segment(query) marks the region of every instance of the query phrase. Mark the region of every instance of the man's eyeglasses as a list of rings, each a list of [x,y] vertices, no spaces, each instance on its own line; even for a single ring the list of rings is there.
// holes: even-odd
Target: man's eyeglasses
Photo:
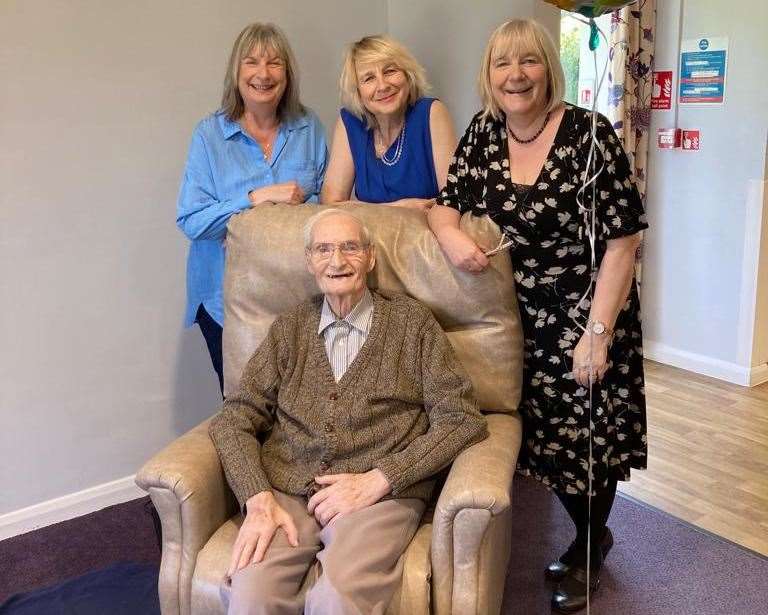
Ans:
[[[346,257],[356,257],[369,247],[356,241],[345,241],[340,243],[322,243],[314,244],[309,250],[312,257],[318,260],[326,260],[330,259],[337,249]]]

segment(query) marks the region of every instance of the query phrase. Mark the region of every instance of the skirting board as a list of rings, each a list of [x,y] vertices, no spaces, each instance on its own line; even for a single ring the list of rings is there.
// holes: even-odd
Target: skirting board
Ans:
[[[8,513],[0,515],[0,540],[23,534],[33,530],[90,513],[112,505],[121,503],[144,496],[144,492],[135,485],[133,475],[93,487]]]
[[[644,355],[647,359],[744,386],[755,386],[768,381],[768,364],[758,366],[750,368],[741,366],[737,364],[690,352],[671,347],[645,338],[643,344]]]
[[[750,382],[749,386],[756,386],[768,382],[768,363],[767,363],[751,368],[750,378]]]

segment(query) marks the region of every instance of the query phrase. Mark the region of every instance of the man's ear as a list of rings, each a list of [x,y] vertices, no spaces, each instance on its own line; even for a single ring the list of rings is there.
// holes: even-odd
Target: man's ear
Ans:
[[[376,255],[375,246],[373,243],[369,248],[370,252],[370,256],[369,265],[367,271],[369,273],[372,271],[375,266],[376,259]]]
[[[305,261],[307,269],[312,275],[314,275],[314,271],[312,267],[311,255],[309,251],[310,250],[305,250]]]

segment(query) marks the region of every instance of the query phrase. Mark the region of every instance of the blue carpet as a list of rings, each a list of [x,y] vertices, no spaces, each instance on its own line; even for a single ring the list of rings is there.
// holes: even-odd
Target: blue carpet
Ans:
[[[105,568],[76,577],[57,585],[34,591],[14,595],[0,606],[0,615],[160,615],[160,610],[157,590],[158,568],[155,564],[139,563],[117,563]]]

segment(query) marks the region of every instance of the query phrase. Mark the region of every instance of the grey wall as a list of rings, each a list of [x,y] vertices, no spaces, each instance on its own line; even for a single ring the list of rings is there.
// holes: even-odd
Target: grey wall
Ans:
[[[339,66],[345,43],[366,34],[387,31],[404,40],[427,66],[437,91],[453,111],[460,132],[476,109],[475,75],[488,34],[500,21],[515,15],[538,15],[557,31],[557,11],[535,0],[516,2],[404,2],[397,0],[256,1],[177,0],[97,3],[86,0],[13,0],[0,3],[0,288],[4,306],[0,314],[0,452],[0,514],[131,475],[153,452],[219,408],[218,390],[199,331],[182,329],[186,241],[174,226],[176,194],[192,128],[199,119],[217,107],[225,63],[235,35],[250,20],[273,20],[287,31],[301,66],[303,98],[331,129],[337,115]]]
[[[389,0],[389,33],[406,44],[425,67],[434,89],[433,94],[442,99],[448,106],[460,137],[472,117],[479,109],[479,98],[477,94],[476,79],[482,56],[488,39],[493,30],[504,21],[516,17],[534,16],[546,25],[556,39],[559,35],[559,10],[538,0],[518,0],[514,2],[449,0],[420,0],[416,2],[405,0]]]
[[[219,408],[218,390],[198,329],[182,330],[186,240],[175,227],[175,199],[191,132],[197,120],[217,107],[227,57],[236,33],[251,20],[272,20],[284,26],[299,58],[305,102],[316,109],[328,127],[337,114],[337,82],[342,48],[349,39],[386,28],[386,1],[327,0],[320,2],[179,1],[95,2],[86,0],[29,0],[0,2],[0,295],[3,299],[0,314],[0,452],[0,514],[132,474],[151,453]]]
[[[229,1],[97,3],[84,0],[30,0],[0,2],[0,298],[0,421],[0,514],[132,474],[149,455],[218,408],[218,392],[198,330],[182,330],[186,241],[173,224],[176,193],[191,131],[197,120],[217,106],[224,67],[233,38],[244,24],[257,19],[272,19],[286,28],[302,69],[304,98],[330,128],[336,118],[338,69],[344,43],[365,34],[387,30],[407,44],[427,67],[436,92],[451,109],[460,134],[477,108],[475,75],[489,32],[506,17],[536,15],[557,32],[558,12],[538,0],[466,2],[458,1],[346,0],[267,2]],[[684,110],[679,124],[703,129],[703,151],[697,155],[652,151],[649,196],[650,222],[644,291],[645,327],[649,339],[728,361],[740,360],[735,328],[741,313],[743,246],[748,232],[745,207],[749,182],[765,178],[767,44],[764,32],[768,9],[761,0],[725,4],[715,0],[687,1],[684,36],[725,34],[732,37],[727,105],[718,109]],[[658,64],[676,69],[678,0],[659,3]],[[755,355],[768,353],[765,323],[755,328]],[[758,288],[758,311],[768,304],[764,264]],[[668,114],[656,113],[653,128],[670,124]]]
[[[654,112],[651,129],[652,143],[649,163],[648,214],[651,229],[647,236],[643,289],[644,331],[648,345],[663,344],[674,352],[749,368],[753,339],[739,332],[751,330],[753,323],[743,321],[755,317],[754,296],[745,285],[753,285],[756,274],[748,265],[754,255],[744,254],[745,242],[754,242],[754,233],[759,231],[747,218],[751,185],[764,181],[768,98],[765,77],[768,73],[768,39],[764,33],[768,17],[768,3],[758,0],[724,3],[717,0],[687,0],[680,25],[680,0],[658,2],[657,50],[656,63],[658,70],[671,69],[678,75],[678,33],[681,26],[683,38],[728,36],[730,40],[726,101],[721,107],[681,106],[678,127],[701,129],[702,148],[700,152],[660,151],[654,146],[658,127],[674,127],[674,111]],[[757,289],[760,296],[765,297],[766,286]]]

